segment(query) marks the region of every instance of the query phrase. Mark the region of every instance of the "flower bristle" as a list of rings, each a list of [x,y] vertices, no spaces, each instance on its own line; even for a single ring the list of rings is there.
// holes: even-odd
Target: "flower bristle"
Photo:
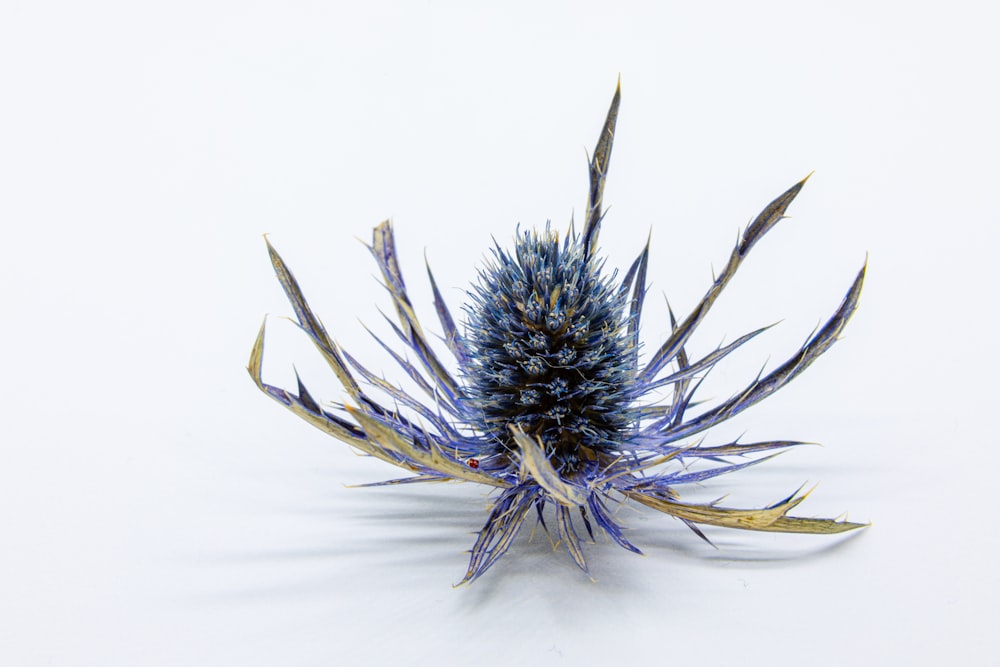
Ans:
[[[726,400],[688,415],[702,377],[722,360],[768,327],[755,330],[694,360],[687,354],[690,338],[755,245],[776,226],[805,183],[804,178],[771,202],[745,229],[722,270],[687,317],[678,321],[670,311],[670,333],[639,367],[639,335],[649,256],[648,244],[619,281],[616,271],[605,272],[597,241],[603,218],[603,195],[620,101],[620,87],[615,93],[592,158],[586,219],[579,236],[572,227],[562,240],[548,223],[542,231],[517,231],[513,253],[497,244],[470,291],[462,327],[456,324],[428,267],[435,308],[447,348],[459,366],[457,376],[448,371],[422,328],[403,282],[391,222],[375,226],[370,248],[399,319],[393,330],[408,351],[400,354],[382,340],[377,340],[427,398],[416,397],[372,372],[335,344],[310,308],[293,274],[268,241],[271,263],[304,331],[333,371],[348,397],[345,403],[325,406],[314,399],[300,379],[294,392],[265,383],[262,374],[265,327],[260,328],[247,368],[258,387],[304,420],[363,453],[409,471],[411,476],[381,484],[458,480],[487,485],[499,493],[473,547],[463,584],[481,576],[507,552],[532,508],[541,523],[545,506],[555,506],[555,542],[565,545],[573,561],[586,572],[580,535],[573,522],[581,520],[591,541],[601,531],[621,547],[639,553],[607,505],[632,501],[676,517],[707,541],[698,524],[763,531],[829,534],[854,530],[867,524],[788,516],[809,494],[797,492],[761,510],[682,502],[676,488],[761,463],[777,452],[802,443],[785,440],[707,444],[690,441],[780,390],[833,345],[856,309],[867,266],[859,271],[835,313],[789,359]],[[393,404],[383,407],[367,388],[386,394]],[[663,392],[670,397],[666,403],[652,399]]]

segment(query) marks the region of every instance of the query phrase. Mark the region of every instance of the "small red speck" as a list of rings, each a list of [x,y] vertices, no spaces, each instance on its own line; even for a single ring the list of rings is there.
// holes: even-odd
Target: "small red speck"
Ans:
[[[479,462],[478,459],[474,458],[471,458],[467,460],[467,465],[472,468],[476,470],[479,466]]]

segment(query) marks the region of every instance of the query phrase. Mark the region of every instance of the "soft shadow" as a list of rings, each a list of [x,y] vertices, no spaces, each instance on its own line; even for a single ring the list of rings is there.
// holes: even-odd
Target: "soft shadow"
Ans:
[[[476,487],[451,485],[432,488],[396,487],[352,490],[346,503],[341,493],[336,504],[291,510],[286,513],[312,524],[315,518],[330,517],[330,531],[310,529],[308,543],[253,550],[199,554],[191,559],[198,569],[244,572],[198,593],[198,600],[222,603],[258,598],[266,599],[337,595],[374,583],[383,591],[418,588],[444,594],[465,575],[469,551],[485,519],[489,497]],[[838,536],[776,535],[724,529],[704,529],[717,548],[710,546],[678,522],[637,509],[621,520],[632,528],[625,535],[645,553],[645,558],[622,549],[598,533],[596,543],[586,541],[583,546],[590,573],[578,569],[563,546],[556,549],[534,518],[528,518],[509,552],[478,581],[456,587],[457,605],[466,612],[531,600],[551,607],[552,613],[574,614],[565,609],[567,596],[583,596],[592,604],[617,605],[646,595],[648,572],[655,570],[659,585],[684,590],[683,573],[659,566],[651,568],[644,560],[682,560],[709,569],[732,567],[770,568],[806,565],[838,556],[851,547],[866,529]],[[553,516],[545,516],[550,529],[556,524]]]

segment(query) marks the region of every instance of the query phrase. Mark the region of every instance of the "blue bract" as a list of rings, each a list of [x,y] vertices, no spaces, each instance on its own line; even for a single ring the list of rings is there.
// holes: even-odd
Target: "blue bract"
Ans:
[[[554,506],[556,536],[580,568],[587,570],[575,521],[580,521],[591,539],[601,530],[622,547],[638,553],[615,518],[612,505],[632,500],[676,517],[706,539],[697,524],[766,531],[831,534],[859,528],[866,524],[788,516],[808,494],[798,492],[764,509],[741,509],[681,502],[675,488],[759,463],[770,456],[733,461],[728,458],[787,448],[801,443],[789,441],[695,445],[687,441],[771,395],[799,374],[834,343],[857,306],[865,272],[863,266],[835,313],[792,358],[719,405],[687,412],[700,380],[718,361],[764,330],[755,330],[695,361],[689,358],[685,345],[753,246],[776,224],[805,183],[805,178],[769,204],[745,230],[722,271],[694,310],[678,324],[671,311],[671,334],[659,349],[639,365],[639,327],[645,293],[649,250],[647,245],[619,282],[604,266],[596,245],[602,220],[602,199],[620,99],[617,89],[590,164],[589,204],[582,234],[571,226],[563,240],[550,228],[518,233],[512,253],[497,245],[470,293],[463,327],[457,326],[428,269],[437,316],[459,372],[453,375],[433,350],[408,297],[396,255],[391,224],[387,220],[375,228],[371,248],[399,318],[393,330],[415,359],[379,342],[425,395],[415,396],[375,375],[334,343],[308,305],[295,278],[269,242],[268,248],[274,269],[296,313],[300,328],[309,336],[341,383],[350,402],[322,407],[300,381],[295,393],[264,383],[261,374],[264,334],[263,324],[253,348],[248,370],[260,389],[310,423],[363,452],[412,472],[411,476],[383,484],[459,480],[495,486],[498,496],[473,548],[463,583],[479,577],[507,551],[532,508],[544,526],[543,507]],[[365,391],[372,386],[392,399],[385,407]],[[671,400],[657,403],[652,394],[668,389]]]

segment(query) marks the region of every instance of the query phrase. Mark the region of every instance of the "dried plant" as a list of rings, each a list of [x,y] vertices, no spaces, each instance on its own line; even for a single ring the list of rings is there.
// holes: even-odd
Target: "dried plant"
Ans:
[[[860,528],[864,523],[788,516],[808,494],[798,492],[761,510],[682,502],[675,489],[762,462],[771,456],[741,458],[801,444],[792,440],[705,445],[692,439],[764,399],[795,378],[835,342],[856,308],[865,272],[862,267],[836,312],[791,358],[719,405],[688,410],[702,378],[718,362],[767,328],[758,329],[693,361],[686,352],[688,341],[755,244],[778,223],[805,183],[805,178],[774,200],[744,230],[726,265],[692,312],[678,324],[671,311],[671,335],[644,363],[640,363],[640,322],[646,290],[648,243],[620,281],[606,271],[598,247],[603,194],[620,100],[620,88],[615,94],[590,164],[589,202],[582,235],[571,226],[562,241],[554,230],[518,232],[512,253],[497,245],[469,294],[463,325],[457,325],[427,267],[438,319],[459,372],[452,374],[432,347],[405,289],[389,221],[375,227],[371,249],[399,319],[392,329],[409,352],[401,354],[379,339],[379,343],[426,396],[419,398],[377,376],[335,344],[309,307],[295,278],[269,242],[270,259],[302,329],[314,343],[344,388],[349,402],[322,406],[299,380],[296,392],[266,384],[261,377],[264,325],[254,344],[248,370],[260,389],[311,424],[360,451],[411,472],[412,476],[382,484],[460,480],[496,487],[496,500],[475,542],[463,583],[477,579],[506,553],[532,508],[545,528],[544,506],[555,507],[555,543],[564,544],[575,563],[586,571],[578,522],[592,539],[601,530],[622,547],[638,553],[616,518],[613,506],[631,500],[676,517],[706,540],[698,524],[763,531],[830,534]],[[392,399],[390,407],[374,401],[367,387],[374,387]],[[670,389],[669,402],[655,402],[654,394]]]

